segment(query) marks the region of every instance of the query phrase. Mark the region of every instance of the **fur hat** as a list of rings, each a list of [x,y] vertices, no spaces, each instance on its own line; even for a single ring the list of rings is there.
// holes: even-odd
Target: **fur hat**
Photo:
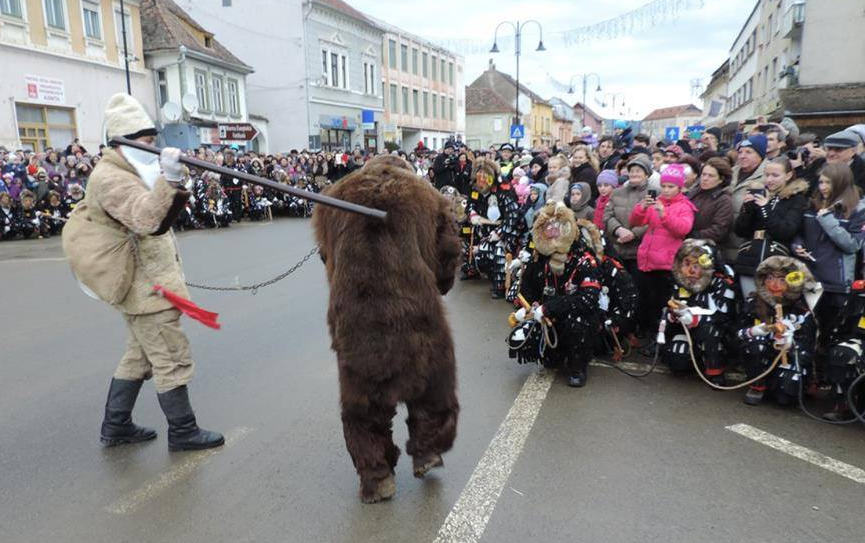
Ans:
[[[815,279],[805,264],[798,260],[791,257],[781,256],[772,256],[763,261],[756,270],[755,281],[757,295],[772,308],[777,304],[788,305],[794,303],[804,295],[807,299],[810,295],[819,297],[823,287]],[[774,297],[765,286],[766,278],[773,273],[780,273],[785,277],[788,287],[780,300]],[[811,306],[810,299],[807,304]]]
[[[687,239],[681,245],[674,258],[672,269],[672,274],[677,285],[682,287],[695,294],[703,291],[710,285],[715,272],[723,269],[723,265],[715,243],[710,240],[694,239]],[[695,281],[684,276],[681,271],[682,262],[689,256],[697,259],[703,271],[699,279]]]
[[[106,136],[109,140],[114,137],[120,136],[132,139],[149,135],[155,136],[157,131],[153,122],[141,104],[133,97],[124,93],[118,93],[111,97],[107,105],[105,113],[105,126]]]
[[[564,264],[568,253],[576,238],[578,229],[573,211],[560,202],[548,202],[535,217],[532,229],[533,238],[536,248],[540,254],[550,257],[550,267],[557,276],[564,272]]]
[[[474,176],[478,172],[483,172],[493,177],[493,183],[497,183],[500,175],[500,167],[495,161],[485,158],[477,158],[472,165]]]

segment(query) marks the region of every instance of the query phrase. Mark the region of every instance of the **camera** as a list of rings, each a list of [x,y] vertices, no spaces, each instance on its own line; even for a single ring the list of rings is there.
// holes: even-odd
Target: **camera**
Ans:
[[[752,195],[753,196],[765,196],[766,192],[765,189],[755,188],[757,189],[748,189],[748,193]]]

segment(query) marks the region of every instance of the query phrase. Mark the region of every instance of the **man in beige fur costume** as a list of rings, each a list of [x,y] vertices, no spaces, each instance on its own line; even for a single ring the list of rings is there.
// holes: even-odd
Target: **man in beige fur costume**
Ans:
[[[193,376],[193,363],[189,343],[179,323],[180,313],[171,299],[188,298],[176,242],[170,227],[190,196],[181,184],[182,168],[179,149],[166,147],[159,156],[125,146],[113,146],[107,149],[89,179],[86,197],[75,209],[63,237],[64,249],[83,289],[114,306],[123,315],[128,331],[126,351],[119,364],[110,385],[101,432],[101,441],[107,446],[145,441],[156,438],[155,430],[133,424],[131,414],[143,380],[153,378],[161,407],[168,422],[168,445],[170,450],[194,450],[221,446],[224,442],[223,435],[198,428],[186,388]],[[106,137],[124,136],[129,139],[152,144],[157,134],[154,124],[139,102],[127,94],[117,94],[110,99],[105,114]]]

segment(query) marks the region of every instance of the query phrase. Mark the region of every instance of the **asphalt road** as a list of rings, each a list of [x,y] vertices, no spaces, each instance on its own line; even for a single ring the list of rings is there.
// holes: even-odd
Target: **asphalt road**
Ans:
[[[504,345],[507,305],[488,299],[484,283],[459,283],[446,300],[456,342],[462,410],[456,447],[445,456],[445,467],[421,481],[411,477],[410,458],[403,456],[397,470],[397,496],[389,503],[367,506],[358,501],[356,476],[344,447],[339,416],[336,370],[325,323],[327,291],[322,265],[315,258],[290,278],[253,295],[194,292],[196,302],[221,314],[222,330],[217,332],[185,320],[198,370],[190,392],[201,426],[225,432],[229,445],[212,453],[168,453],[164,423],[151,383],[144,386],[134,415],[137,422],[158,428],[159,438],[146,444],[103,449],[97,441],[107,386],[125,342],[123,319],[109,307],[84,297],[73,281],[56,240],[0,243],[0,542],[260,542],[426,542],[435,540],[466,486],[493,440],[515,457],[512,472],[499,473],[504,486],[487,503],[493,514],[470,517],[475,537],[440,541],[739,542],[852,542],[865,540],[863,512],[865,453],[865,428],[821,425],[790,409],[743,406],[738,393],[713,393],[696,380],[656,374],[638,382],[607,368],[591,367],[588,387],[578,391],[567,388],[561,376],[538,399],[537,419],[525,417],[513,402],[536,369],[509,361]],[[309,223],[300,219],[178,235],[189,281],[242,284],[270,278],[300,259],[313,245]],[[725,429],[743,423],[806,448],[805,460],[769,446]],[[508,413],[529,432],[524,445],[498,437]],[[401,409],[395,423],[395,438],[401,446],[407,438]],[[489,481],[474,477],[466,494],[489,491]]]

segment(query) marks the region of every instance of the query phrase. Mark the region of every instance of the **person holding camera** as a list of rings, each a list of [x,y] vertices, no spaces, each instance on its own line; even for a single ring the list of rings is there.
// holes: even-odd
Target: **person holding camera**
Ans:
[[[433,176],[433,180],[436,188],[440,190],[443,186],[454,186],[454,175],[456,167],[456,161],[454,155],[454,145],[449,141],[445,145],[442,153],[437,156],[432,166]]]
[[[763,175],[764,183],[753,183],[748,186],[740,212],[734,223],[734,233],[741,238],[748,240],[740,245],[733,267],[739,277],[742,294],[746,297],[755,290],[754,275],[757,268],[769,256],[790,256],[788,246],[799,232],[803,215],[808,203],[807,196],[809,188],[805,181],[797,178],[789,159],[785,156],[780,156],[767,162]]]

